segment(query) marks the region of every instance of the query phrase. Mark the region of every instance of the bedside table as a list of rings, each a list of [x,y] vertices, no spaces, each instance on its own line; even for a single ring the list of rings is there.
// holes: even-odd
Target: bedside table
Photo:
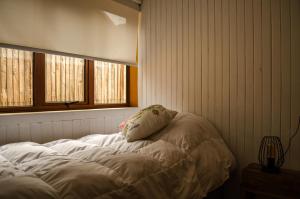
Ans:
[[[300,199],[300,171],[296,171],[285,169],[281,169],[280,173],[268,173],[261,171],[260,165],[252,163],[248,165],[242,172],[242,181],[241,186],[244,193],[247,199],[254,199],[258,198],[273,199],[277,198],[286,199]]]

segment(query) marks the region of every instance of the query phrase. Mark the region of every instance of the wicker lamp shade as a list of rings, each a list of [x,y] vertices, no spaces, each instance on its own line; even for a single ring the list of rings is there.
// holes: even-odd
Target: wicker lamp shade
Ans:
[[[280,171],[280,167],[283,165],[284,161],[284,153],[281,141],[279,137],[275,136],[264,136],[262,140],[260,146],[258,159],[263,171],[269,172],[272,173],[276,173]]]

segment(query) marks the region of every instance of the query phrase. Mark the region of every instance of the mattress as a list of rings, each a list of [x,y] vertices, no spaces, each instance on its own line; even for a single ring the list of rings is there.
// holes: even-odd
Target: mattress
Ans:
[[[0,198],[78,198],[150,198],[172,199],[177,198],[203,198],[211,191],[222,185],[228,179],[230,171],[235,165],[235,160],[232,154],[217,131],[208,121],[201,117],[188,113],[179,113],[167,127],[146,139],[128,143],[121,133],[107,135],[97,134],[86,136],[76,140],[62,139],[43,144],[31,142],[24,142],[5,145],[0,147]]]

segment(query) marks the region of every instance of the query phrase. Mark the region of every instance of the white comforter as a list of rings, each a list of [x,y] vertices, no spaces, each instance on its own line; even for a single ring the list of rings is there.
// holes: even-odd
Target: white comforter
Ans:
[[[228,178],[230,170],[234,165],[234,158],[213,126],[203,118],[187,113],[180,113],[174,119],[169,126],[148,139],[129,143],[125,139],[120,133],[109,135],[102,135],[98,134],[87,136],[77,140],[60,140],[44,144],[29,142],[10,144],[0,147],[0,198],[75,198],[131,198],[159,199],[170,198],[203,198],[208,192],[221,185]]]

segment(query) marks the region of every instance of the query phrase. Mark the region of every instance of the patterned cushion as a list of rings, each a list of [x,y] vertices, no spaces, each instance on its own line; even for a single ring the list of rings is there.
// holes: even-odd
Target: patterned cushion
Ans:
[[[128,142],[129,142],[145,138],[149,136],[163,128],[168,125],[170,121],[174,118],[177,113],[176,111],[169,110],[164,107],[161,105],[153,105],[143,109],[128,119],[122,131],[123,134],[126,138]]]

